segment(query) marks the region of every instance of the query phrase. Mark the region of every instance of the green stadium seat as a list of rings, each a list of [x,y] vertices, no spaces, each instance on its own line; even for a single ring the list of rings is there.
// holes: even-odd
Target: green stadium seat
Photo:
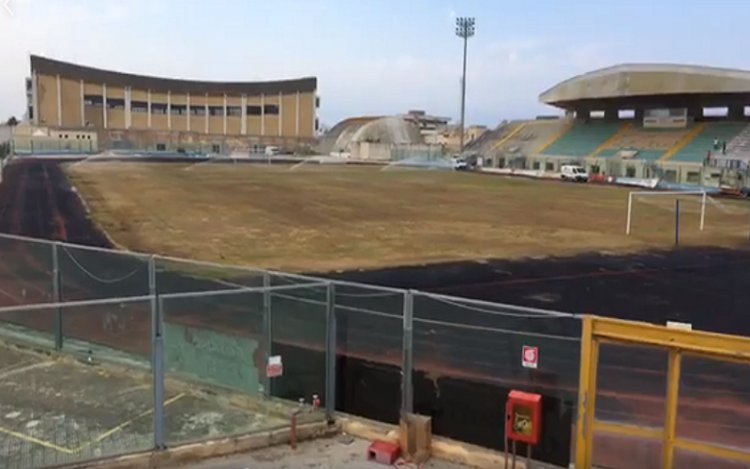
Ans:
[[[713,149],[714,139],[718,139],[721,142],[725,141],[729,142],[736,136],[746,127],[747,123],[735,122],[712,122],[707,124],[702,132],[698,134],[695,138],[673,156],[669,161],[692,162],[703,162],[706,158],[708,151],[711,150],[713,154],[717,154],[717,151]]]
[[[580,157],[587,156],[593,152],[614,135],[620,128],[622,124],[616,123],[593,122],[591,123],[577,123],[567,132],[545,149],[542,153],[547,155],[574,156]]]

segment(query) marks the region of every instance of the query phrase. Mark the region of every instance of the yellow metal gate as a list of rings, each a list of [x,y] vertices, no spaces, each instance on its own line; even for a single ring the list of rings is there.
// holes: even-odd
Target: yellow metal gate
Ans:
[[[686,468],[711,467],[715,469],[750,467],[750,338],[666,327],[643,323],[588,316],[584,320],[581,348],[581,364],[578,415],[576,425],[575,467],[581,469],[596,466],[620,469],[629,468]]]

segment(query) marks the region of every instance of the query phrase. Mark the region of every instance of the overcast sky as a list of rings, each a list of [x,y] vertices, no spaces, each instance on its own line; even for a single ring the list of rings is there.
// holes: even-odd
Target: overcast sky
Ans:
[[[567,77],[620,62],[655,62],[688,63],[750,69],[750,40],[745,33],[750,15],[750,0],[631,0],[627,1],[587,0],[261,0],[0,0],[8,3],[9,11],[0,10],[0,119],[23,114],[25,105],[24,79],[29,73],[29,53],[115,70],[169,77],[215,80],[264,80],[314,75],[318,77],[322,122],[330,125],[347,116],[400,113],[412,108],[457,118],[459,111],[462,43],[454,34],[455,15],[477,17],[477,35],[470,40],[467,121],[495,126],[500,120],[556,112],[538,103],[539,93]]]

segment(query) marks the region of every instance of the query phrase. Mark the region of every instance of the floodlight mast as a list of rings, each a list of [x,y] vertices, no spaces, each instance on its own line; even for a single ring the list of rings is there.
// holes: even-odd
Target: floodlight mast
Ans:
[[[466,86],[467,56],[467,51],[468,39],[475,34],[475,17],[458,17],[456,20],[456,35],[463,39],[463,69],[461,85],[461,110],[460,133],[460,152],[463,152],[464,148],[465,134],[465,108]]]

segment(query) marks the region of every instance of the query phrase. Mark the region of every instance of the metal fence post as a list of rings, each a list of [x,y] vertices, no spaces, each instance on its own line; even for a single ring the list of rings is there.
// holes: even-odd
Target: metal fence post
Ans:
[[[154,437],[154,446],[157,450],[166,448],[164,434],[164,352],[163,325],[163,300],[158,297],[158,291],[156,279],[156,273],[155,256],[149,257],[149,287],[151,298],[151,314],[152,362],[152,372],[154,400],[153,425]]]
[[[413,366],[413,291],[409,290],[404,293],[403,310],[403,328],[402,351],[402,397],[401,410],[402,414],[413,412],[413,384],[412,380]]]
[[[329,422],[333,422],[336,402],[336,346],[337,330],[336,326],[335,295],[335,283],[329,282],[327,286],[326,309],[326,363],[325,374],[326,378],[325,391],[325,405],[326,417]]]
[[[270,289],[271,285],[271,275],[267,272],[263,272],[263,296],[262,300],[263,328],[263,336],[265,340],[266,365],[273,352],[272,345],[273,336],[272,335],[272,320],[271,297],[271,293]],[[264,387],[264,396],[268,398],[273,397],[272,386],[272,378],[268,377],[266,372],[265,376]]]
[[[61,276],[59,265],[59,243],[55,242],[52,245],[53,283],[53,301],[56,303],[62,303]],[[56,308],[55,321],[55,350],[61,350],[63,346],[63,314],[62,307],[58,305]]]

